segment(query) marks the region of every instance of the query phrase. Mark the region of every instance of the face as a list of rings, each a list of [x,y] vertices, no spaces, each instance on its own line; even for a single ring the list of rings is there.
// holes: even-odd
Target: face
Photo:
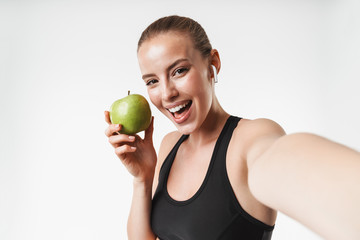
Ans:
[[[138,51],[138,58],[141,72],[148,91],[149,97],[152,103],[166,116],[172,121],[180,132],[184,134],[190,134],[200,127],[209,113],[213,100],[213,86],[210,77],[209,60],[202,57],[199,51],[195,49],[189,35],[178,32],[170,32],[160,34],[143,42]]]

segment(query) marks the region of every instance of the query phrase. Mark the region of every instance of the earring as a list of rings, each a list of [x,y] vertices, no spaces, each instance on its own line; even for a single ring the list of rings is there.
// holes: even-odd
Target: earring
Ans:
[[[214,80],[214,83],[218,83],[218,79],[216,67],[213,65],[211,65],[213,69],[214,78],[213,76]]]

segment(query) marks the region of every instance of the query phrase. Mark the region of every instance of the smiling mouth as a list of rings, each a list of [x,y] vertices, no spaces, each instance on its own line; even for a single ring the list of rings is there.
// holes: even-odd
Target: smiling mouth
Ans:
[[[176,118],[181,118],[184,114],[190,107],[192,103],[192,101],[189,101],[185,103],[169,109],[166,109]]]

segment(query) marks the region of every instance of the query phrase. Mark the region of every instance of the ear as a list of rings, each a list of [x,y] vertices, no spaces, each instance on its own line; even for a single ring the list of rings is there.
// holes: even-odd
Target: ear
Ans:
[[[218,74],[221,68],[221,63],[219,54],[217,50],[216,49],[212,49],[210,55],[210,65],[216,66],[215,67],[217,71],[217,75]]]

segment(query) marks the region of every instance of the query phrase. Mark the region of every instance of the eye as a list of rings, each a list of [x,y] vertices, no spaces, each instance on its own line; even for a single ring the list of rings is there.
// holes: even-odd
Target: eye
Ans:
[[[158,81],[155,79],[150,79],[152,80],[146,81],[146,86],[150,86],[156,83]]]
[[[179,68],[175,70],[174,75],[174,76],[179,75],[180,75],[187,72],[189,69],[187,68]]]

